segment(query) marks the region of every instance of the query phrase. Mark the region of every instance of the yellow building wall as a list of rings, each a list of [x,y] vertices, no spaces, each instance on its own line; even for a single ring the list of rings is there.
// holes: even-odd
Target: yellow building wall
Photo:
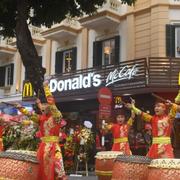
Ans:
[[[136,15],[135,16],[135,24],[134,22],[135,28],[134,27],[135,32],[135,58],[137,58],[146,57],[150,55],[150,36],[151,32],[150,25],[151,16],[150,12],[142,12],[144,13],[139,13]]]
[[[132,60],[134,58],[148,57],[165,57],[166,55],[166,24],[169,24],[170,20],[169,19],[169,1],[167,0],[137,0],[137,1],[134,7],[130,7],[128,10],[127,17],[126,16],[128,27],[131,27],[131,30],[127,30],[128,34],[128,40],[129,42],[127,46],[127,58],[128,60],[130,56]],[[134,57],[132,51],[129,55],[129,49],[133,49],[134,53]],[[131,20],[134,19],[134,22],[130,21],[130,17],[131,15]],[[129,43],[132,42],[134,43]]]

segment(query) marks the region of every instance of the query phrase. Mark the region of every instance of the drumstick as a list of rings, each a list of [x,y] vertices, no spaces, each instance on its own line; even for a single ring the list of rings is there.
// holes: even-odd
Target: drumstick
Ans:
[[[19,109],[21,108],[16,106],[18,105],[12,103],[2,102],[1,103],[11,106],[16,107],[14,108]]]
[[[167,102],[167,100],[158,95],[154,93],[150,93],[153,94],[151,95],[158,99],[162,101],[163,102]]]
[[[17,123],[22,123],[13,119],[11,119],[9,120]]]
[[[101,144],[104,148],[105,142],[105,136],[103,134],[101,137]],[[102,129],[104,129],[105,124],[105,120],[102,120]]]
[[[20,123],[22,123],[13,119],[9,119],[9,121],[4,121],[2,120],[3,123],[7,124],[11,122],[15,122],[19,124]],[[3,118],[2,117],[2,119],[3,119]]]
[[[12,103],[2,102],[1,103],[11,106],[14,106],[15,108],[16,105]]]

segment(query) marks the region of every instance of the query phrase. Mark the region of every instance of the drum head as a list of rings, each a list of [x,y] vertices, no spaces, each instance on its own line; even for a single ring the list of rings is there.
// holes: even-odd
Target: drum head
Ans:
[[[122,152],[116,151],[101,151],[103,152],[98,152],[95,157],[97,159],[115,159],[118,155],[122,155]]]
[[[149,158],[145,156],[139,156],[129,155],[131,156],[125,155],[118,155],[115,161],[120,161],[125,162],[129,163],[127,162],[137,163],[150,164],[150,163],[152,159]]]
[[[153,159],[150,164],[149,167],[158,168],[175,169],[180,169],[180,159],[167,158],[167,159],[165,158],[163,159]]]
[[[34,163],[38,163],[36,156],[36,152],[32,151],[20,151],[16,150],[12,151],[14,150],[10,150],[8,151],[0,152],[0,158],[6,158],[18,160],[23,161],[28,161]]]

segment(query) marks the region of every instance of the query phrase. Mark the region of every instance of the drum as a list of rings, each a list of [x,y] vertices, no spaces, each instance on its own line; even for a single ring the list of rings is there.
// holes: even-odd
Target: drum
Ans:
[[[143,156],[134,156],[120,155],[116,158],[115,163],[113,169],[112,176],[112,180],[133,180],[146,180],[148,177],[148,165],[150,164],[151,160],[150,158]]]
[[[38,167],[38,162],[36,158],[36,152],[30,151],[15,151],[11,150],[13,151],[8,151],[0,152],[0,179],[23,180],[33,180],[37,179]]]
[[[152,160],[149,166],[149,171],[148,180],[176,180],[180,179],[180,159],[156,159]]]
[[[95,169],[96,175],[97,175],[99,180],[111,180],[112,174],[112,170],[114,163],[114,161],[118,155],[122,154],[121,152],[115,151],[101,151],[103,152],[98,152],[95,157],[96,158],[95,165]]]

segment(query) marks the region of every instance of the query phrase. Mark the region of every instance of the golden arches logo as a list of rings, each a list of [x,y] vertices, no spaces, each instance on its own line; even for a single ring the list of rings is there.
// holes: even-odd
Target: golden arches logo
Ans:
[[[120,96],[116,96],[115,99],[115,104],[120,104],[121,100],[121,97]]]
[[[23,92],[23,97],[32,97],[34,94],[33,88],[31,83],[30,82],[26,82],[24,83]]]

